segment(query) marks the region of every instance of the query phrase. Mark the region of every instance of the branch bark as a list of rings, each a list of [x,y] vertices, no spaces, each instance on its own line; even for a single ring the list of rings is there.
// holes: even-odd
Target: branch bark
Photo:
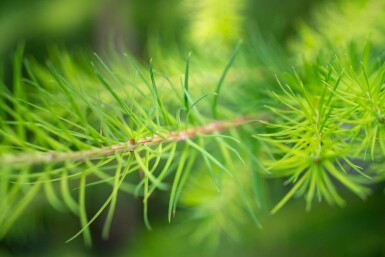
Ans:
[[[86,150],[70,152],[54,152],[26,153],[11,155],[6,155],[0,158],[0,166],[30,165],[34,165],[50,163],[56,163],[68,161],[79,161],[101,157],[109,156],[117,153],[132,152],[144,146],[150,146],[166,142],[181,141],[194,138],[199,134],[209,134],[226,130],[231,128],[238,127],[246,123],[257,121],[256,117],[244,116],[235,119],[229,120],[215,121],[203,126],[193,128],[185,130],[172,132],[165,134],[161,137],[156,135],[150,138],[143,138],[136,141],[132,139],[126,142],[113,145],[107,147],[95,148],[90,150]]]

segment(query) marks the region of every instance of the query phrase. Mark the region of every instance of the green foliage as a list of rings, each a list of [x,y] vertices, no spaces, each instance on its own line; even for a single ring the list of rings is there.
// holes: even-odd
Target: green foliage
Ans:
[[[194,166],[195,156],[200,154],[210,169],[210,175],[215,182],[214,167],[218,167],[230,176],[232,172],[215,157],[206,150],[207,141],[212,141],[208,134],[221,131],[248,122],[250,118],[209,123],[211,116],[221,114],[221,118],[234,118],[237,114],[226,108],[225,95],[219,100],[210,101],[209,96],[218,95],[220,87],[225,83],[224,78],[235,58],[235,53],[231,58],[222,75],[218,74],[218,82],[214,94],[209,91],[199,95],[189,89],[189,71],[187,63],[184,85],[176,87],[170,79],[160,79],[161,75],[155,71],[151,64],[148,72],[144,72],[134,62],[131,66],[133,75],[129,74],[120,75],[114,71],[97,56],[91,64],[80,64],[66,57],[65,53],[59,53],[58,63],[48,63],[47,68],[42,67],[26,59],[25,66],[30,78],[21,82],[22,47],[15,56],[15,83],[12,93],[3,83],[1,93],[4,100],[1,133],[2,165],[10,168],[4,171],[2,178],[8,189],[3,190],[4,212],[2,217],[1,234],[3,238],[15,221],[32,202],[35,195],[44,188],[48,201],[57,209],[67,208],[80,217],[82,229],[71,240],[82,233],[86,244],[91,244],[89,225],[105,210],[109,210],[102,236],[107,237],[119,190],[143,197],[145,225],[150,228],[148,217],[148,199],[155,189],[171,189],[169,209],[169,222],[176,209],[179,196],[191,170]],[[86,200],[87,187],[108,184],[111,188],[111,193],[95,214],[91,216],[87,215]],[[219,140],[214,143],[219,147],[230,148],[236,155],[238,151],[223,140]],[[171,187],[163,181],[175,171],[175,176]],[[79,183],[77,197],[69,190],[75,183]],[[235,140],[239,144],[233,137],[218,134],[216,137]],[[175,96],[165,97],[165,93],[171,91]],[[182,141],[185,146],[181,151],[178,141]],[[132,173],[141,173],[140,179]],[[215,113],[207,112],[210,106]],[[197,143],[191,139],[200,139]],[[79,65],[83,65],[80,73]]]
[[[14,53],[12,83],[0,82],[0,207],[0,239],[7,237],[17,221],[40,202],[48,202],[55,210],[79,216],[80,228],[68,241],[82,235],[86,245],[92,245],[91,224],[104,216],[102,237],[108,240],[120,196],[124,192],[142,200],[143,223],[148,230],[152,230],[151,205],[161,195],[168,195],[165,217],[170,222],[179,216],[202,227],[192,233],[192,238],[199,243],[207,240],[209,246],[216,249],[224,233],[235,240],[243,236],[238,229],[250,219],[258,227],[262,227],[260,220],[267,208],[275,215],[292,197],[304,197],[308,211],[315,202],[324,200],[329,204],[345,205],[345,188],[364,200],[370,194],[373,184],[384,179],[384,171],[378,168],[385,158],[385,69],[382,45],[383,18],[379,14],[384,5],[375,1],[341,2],[328,5],[326,13],[321,12],[314,17],[318,29],[302,24],[298,35],[287,46],[266,39],[264,33],[242,39],[243,12],[247,5],[244,0],[226,4],[206,0],[200,2],[196,11],[187,0],[179,8],[192,11],[190,25],[182,41],[193,50],[187,55],[183,50],[157,46],[162,40],[155,35],[148,47],[152,60],[142,63],[129,54],[113,50],[107,59],[96,54],[75,55],[57,48],[49,49],[49,60],[45,65],[24,53],[24,46],[20,46]],[[281,200],[272,207],[265,188],[273,178],[283,178],[290,187]],[[100,197],[97,210],[92,213],[88,207],[94,188],[108,188],[109,193]],[[358,18],[368,16],[374,10],[374,15],[366,22]],[[362,22],[356,31],[355,23],[356,19]],[[218,47],[211,43],[214,39],[221,42]],[[334,23],[343,24],[336,29]],[[367,34],[368,26],[373,30]]]

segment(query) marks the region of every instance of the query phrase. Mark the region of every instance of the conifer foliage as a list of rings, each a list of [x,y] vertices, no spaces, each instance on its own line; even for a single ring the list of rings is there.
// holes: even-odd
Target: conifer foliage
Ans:
[[[105,218],[102,236],[108,239],[118,197],[126,192],[142,200],[143,224],[151,230],[151,203],[154,195],[167,195],[167,218],[169,222],[178,217],[179,210],[202,223],[202,229],[192,235],[200,240],[213,236],[210,241],[215,246],[219,241],[214,235],[224,232],[236,238],[238,223],[245,219],[252,219],[257,227],[261,227],[258,214],[267,207],[275,214],[294,197],[304,197],[308,211],[318,200],[342,206],[346,204],[340,188],[346,188],[362,199],[367,199],[372,185],[384,179],[382,166],[385,155],[385,71],[383,45],[384,19],[382,15],[385,5],[376,1],[340,1],[327,5],[324,11],[314,10],[312,27],[304,21],[299,25],[298,34],[283,47],[267,40],[262,33],[246,34],[243,15],[249,4],[245,1],[233,1],[229,4],[207,0],[194,1],[194,6],[187,0],[180,5],[181,10],[191,10],[186,33],[182,40],[187,50],[162,48],[161,38],[154,37],[149,45],[150,62],[140,62],[128,53],[114,51],[107,60],[96,54],[72,55],[64,50],[52,48],[49,61],[42,63],[23,53],[24,46],[20,45],[14,54],[11,84],[2,80],[0,84],[0,211],[0,239],[5,238],[14,225],[36,205],[49,204],[56,210],[79,216],[79,230],[69,237],[69,242],[81,235],[88,246],[92,243],[90,226],[96,219]],[[262,188],[271,180],[280,178],[287,181],[281,186],[288,190],[274,206],[267,206]],[[100,205],[96,212],[90,212],[87,207],[90,190],[104,186],[109,187],[109,193],[98,198]]]

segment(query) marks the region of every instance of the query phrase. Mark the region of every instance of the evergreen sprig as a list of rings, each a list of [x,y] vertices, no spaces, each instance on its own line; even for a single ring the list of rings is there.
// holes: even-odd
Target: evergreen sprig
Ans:
[[[148,217],[148,200],[155,189],[171,189],[168,219],[175,215],[177,203],[183,187],[191,171],[196,164],[196,156],[203,158],[216,187],[220,190],[216,180],[217,168],[231,177],[233,172],[207,150],[207,145],[214,143],[218,148],[227,149],[239,156],[238,150],[231,145],[240,143],[234,136],[226,135],[225,131],[251,122],[257,118],[245,115],[238,117],[215,97],[213,102],[208,101],[211,95],[218,95],[226,75],[235,57],[234,53],[219,79],[214,93],[206,92],[195,98],[189,87],[189,62],[187,62],[184,84],[178,89],[168,80],[159,84],[159,77],[150,62],[148,73],[143,72],[138,65],[131,61],[135,76],[139,76],[139,81],[127,81],[128,76],[122,78],[97,56],[82,72],[75,68],[77,64],[70,58],[59,59],[59,64],[48,63],[46,68],[32,63],[27,59],[23,62],[28,78],[21,81],[22,73],[23,51],[21,47],[15,55],[14,84],[12,92],[5,84],[1,84],[2,110],[0,134],[2,133],[0,162],[3,167],[2,174],[2,183],[5,187],[2,197],[1,237],[5,236],[14,223],[41,190],[45,192],[48,201],[58,210],[68,209],[80,217],[82,228],[71,240],[83,233],[86,244],[91,244],[89,226],[104,210],[108,212],[103,235],[107,238],[119,191],[123,191],[143,197],[145,225],[150,229]],[[111,185],[112,191],[100,208],[92,217],[87,214],[86,202],[87,188],[101,184]],[[160,86],[167,82],[175,92],[177,101],[166,97]],[[174,172],[175,176],[170,187],[164,180]],[[78,182],[77,197],[69,190]],[[210,116],[219,117],[218,113],[230,119],[214,120]],[[215,113],[205,112],[206,106]],[[138,180],[134,173],[142,174]],[[186,145],[180,149],[180,142]],[[224,159],[232,157],[227,154]]]
[[[345,187],[363,199],[367,197],[373,183],[383,180],[384,172],[371,164],[383,162],[385,155],[385,73],[383,49],[383,18],[377,10],[363,29],[375,24],[372,36],[368,35],[365,29],[356,30],[353,21],[363,22],[360,17],[377,8],[377,1],[343,2],[329,5],[328,20],[315,18],[317,29],[302,24],[298,36],[288,52],[265,42],[261,35],[243,40],[244,44],[236,43],[241,35],[239,28],[243,20],[239,14],[246,4],[242,1],[222,5],[217,11],[218,1],[209,2],[202,0],[199,4],[202,10],[195,13],[200,19],[190,23],[192,28],[205,26],[216,29],[215,33],[195,29],[190,38],[185,39],[193,50],[187,57],[176,50],[171,55],[151,45],[154,60],[142,65],[128,54],[111,53],[111,59],[94,56],[74,56],[53,47],[48,63],[43,64],[23,55],[23,45],[14,53],[12,85],[0,81],[0,238],[4,238],[20,217],[44,197],[57,211],[69,211],[80,218],[81,229],[68,242],[82,235],[86,244],[92,244],[90,224],[100,217],[103,212],[107,213],[101,236],[108,238],[119,195],[122,191],[141,198],[143,202],[143,220],[146,227],[151,230],[149,201],[156,190],[168,191],[168,222],[177,215],[178,206],[187,209],[192,208],[189,217],[203,225],[203,229],[192,233],[195,239],[202,241],[214,231],[219,233],[208,241],[214,246],[218,245],[220,233],[225,232],[236,238],[239,234],[236,227],[248,216],[260,227],[256,213],[265,208],[261,186],[269,178],[284,178],[291,187],[283,198],[272,208],[271,213],[277,213],[293,196],[304,196],[308,211],[315,200],[341,205],[345,204],[340,187]],[[95,213],[90,214],[87,207],[90,187],[108,186],[111,190]],[[231,18],[226,24],[208,18],[210,10],[216,18],[227,14]],[[223,43],[220,48],[208,43],[213,37]],[[345,25],[338,29],[333,28],[336,23]],[[357,10],[362,10],[359,16],[354,15]],[[348,11],[340,13],[339,7]]]
[[[370,52],[370,45],[366,45],[362,54],[349,50],[350,55],[342,54],[336,54],[326,66],[318,65],[307,68],[303,75],[305,81],[296,73],[285,75],[285,85],[278,80],[282,93],[273,93],[273,97],[283,104],[282,108],[267,107],[275,114],[274,123],[264,122],[271,132],[255,135],[256,139],[266,142],[268,152],[272,153],[272,159],[265,162],[268,170],[272,172],[274,176],[289,176],[287,182],[294,185],[283,199],[273,208],[272,213],[277,211],[294,195],[304,195],[309,209],[315,197],[320,201],[323,197],[329,204],[336,203],[343,206],[344,202],[337,192],[333,180],[338,181],[359,196],[364,199],[370,191],[365,185],[372,183],[370,168],[363,169],[360,163],[368,159],[382,158],[385,156],[383,145],[384,139],[383,112],[384,72],[383,63],[376,60]],[[309,74],[314,74],[311,80]]]

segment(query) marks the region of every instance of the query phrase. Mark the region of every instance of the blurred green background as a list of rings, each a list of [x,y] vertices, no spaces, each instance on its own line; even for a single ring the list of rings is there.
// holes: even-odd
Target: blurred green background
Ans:
[[[199,2],[180,0],[167,0],[163,1],[149,0],[81,0],[58,0],[54,1],[44,0],[2,0],[0,8],[0,30],[1,34],[0,49],[0,57],[7,57],[17,44],[23,41],[27,42],[27,51],[37,57],[45,56],[48,45],[57,45],[72,49],[80,49],[87,52],[91,51],[104,52],[107,44],[113,42],[115,47],[121,46],[121,50],[129,51],[140,57],[148,57],[147,51],[150,40],[157,36],[162,47],[174,46],[176,40],[180,48],[188,49],[189,45],[183,45],[186,34],[190,32],[189,23],[199,16],[194,14],[196,4],[200,9]],[[271,37],[282,43],[294,33],[296,23],[309,15],[312,6],[319,4],[320,0],[303,0],[292,2],[284,2],[277,0],[259,0],[239,1],[243,7],[240,11],[242,21],[242,37],[252,34],[261,33],[266,36]],[[214,7],[219,1],[199,1],[204,2],[213,2]]]
[[[272,256],[385,256],[385,215],[383,187],[374,188],[372,196],[366,201],[362,201],[346,192],[347,207],[340,208],[318,203],[309,213],[305,211],[303,200],[293,200],[276,215],[269,215],[268,211],[283,195],[282,181],[266,182],[267,209],[258,214],[264,227],[261,231],[247,219],[238,224],[241,232],[239,236],[217,235],[220,239],[218,246],[214,249],[190,236],[199,225],[195,220],[183,219],[183,213],[171,224],[167,224],[167,195],[160,195],[153,199],[150,206],[153,231],[147,231],[143,225],[141,200],[122,194],[119,200],[109,240],[101,240],[102,219],[91,225],[94,243],[93,249],[86,249],[80,239],[66,244],[65,241],[79,229],[78,217],[53,210],[45,201],[37,202],[39,206],[20,219],[9,235],[0,244],[0,257],[39,256],[71,257],[86,256]],[[164,52],[181,50],[186,53],[194,47],[194,41],[189,36],[192,30],[190,25],[194,20],[194,5],[205,1],[162,0],[54,0],[2,0],[0,4],[0,59],[4,66],[6,80],[11,80],[11,58],[16,47],[24,41],[26,56],[31,56],[43,62],[47,59],[52,46],[58,46],[74,53],[82,52],[88,54],[95,52],[106,57],[112,49],[118,52],[129,52],[144,62],[151,58],[155,48]],[[241,10],[242,25],[239,34],[245,41],[252,40],[256,35],[284,50],[288,41],[296,36],[296,26],[299,21],[310,21],[311,13],[324,5],[326,1],[299,0],[295,1],[265,0],[241,1],[246,8]],[[94,191],[90,206],[90,213],[98,208],[98,196],[106,195],[102,188]],[[221,1],[211,1],[215,4]]]

